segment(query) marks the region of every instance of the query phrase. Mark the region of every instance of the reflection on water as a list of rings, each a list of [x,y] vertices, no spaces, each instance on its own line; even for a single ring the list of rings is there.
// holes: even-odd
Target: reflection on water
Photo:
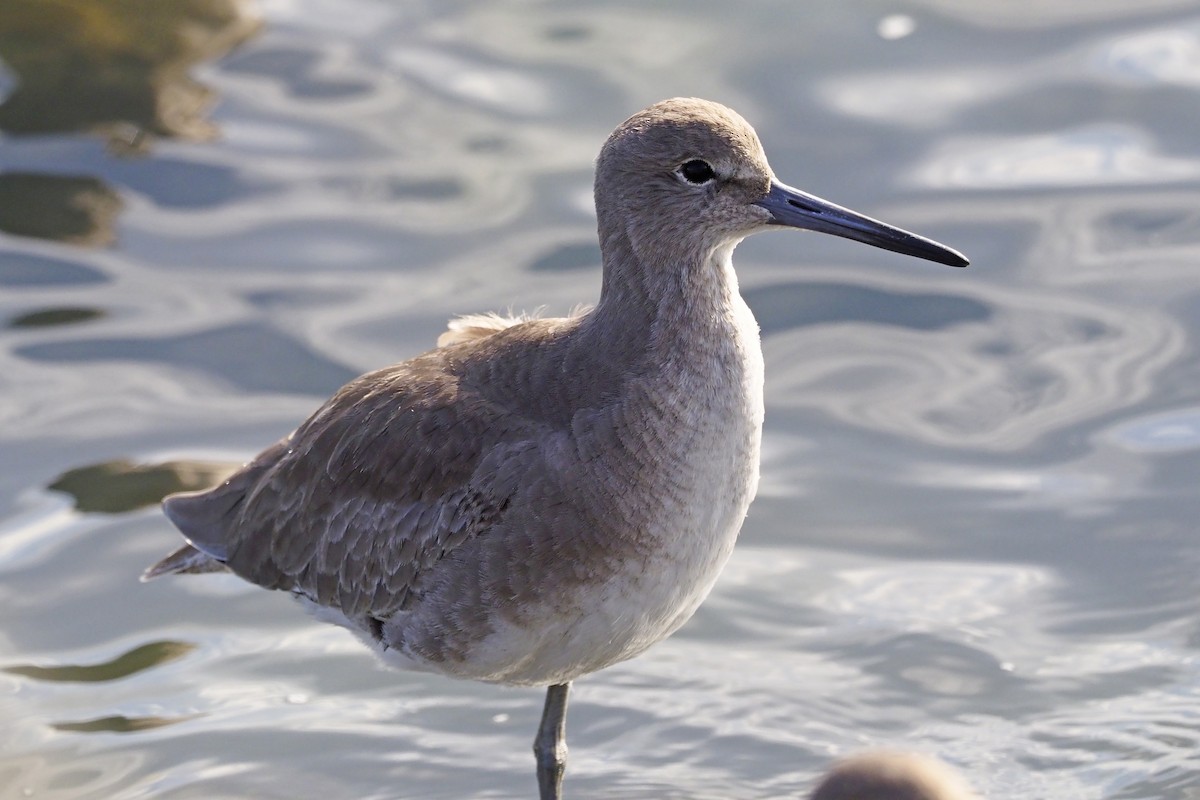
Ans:
[[[194,649],[196,645],[175,641],[161,641],[142,645],[103,663],[84,665],[64,665],[52,666],[20,665],[4,667],[3,672],[41,681],[60,682],[81,682],[88,683],[118,680],[148,669],[182,658]]]
[[[73,722],[57,722],[52,724],[53,729],[64,732],[77,733],[132,733],[160,728],[194,719],[195,715],[171,718],[161,717],[128,717],[120,715]]]
[[[243,0],[182,0],[165,4],[149,0],[9,0],[0,21],[0,58],[12,72],[17,84],[0,106],[0,130],[24,135],[54,132],[95,131],[105,134],[113,144],[144,149],[147,136],[202,138],[212,135],[214,128],[203,118],[213,101],[212,92],[188,74],[195,64],[218,57],[253,35],[259,26]]]
[[[73,307],[63,307],[46,309],[24,313],[13,317],[7,324],[12,328],[34,328],[51,326],[68,325],[85,322],[103,317],[105,313],[100,309]]]
[[[118,514],[157,504],[167,495],[176,492],[208,488],[219,483],[235,470],[238,465],[185,461],[177,461],[158,464],[137,464],[121,459],[72,469],[55,479],[47,488],[66,493],[74,499],[76,509],[80,512]]]
[[[88,176],[70,176],[9,172],[0,174],[0,230],[13,235],[57,240],[73,244],[95,246],[110,244],[115,239],[114,222],[122,207],[119,195],[101,180]]]
[[[781,178],[964,249],[973,266],[953,273],[815,236],[757,236],[737,251],[740,284],[764,331],[768,402],[763,485],[727,572],[694,621],[647,655],[581,681],[573,699],[570,788],[576,796],[702,800],[801,796],[831,756],[875,746],[917,748],[950,760],[991,798],[1184,798],[1200,784],[1195,709],[1200,706],[1200,572],[1195,476],[1199,474],[1200,142],[1200,6],[1187,0],[912,4],[659,4],[287,0],[252,6],[227,0],[11,0],[0,15],[0,455],[0,797],[393,797],[522,797],[531,791],[528,740],[540,711],[538,694],[380,671],[349,636],[305,619],[284,596],[253,591],[225,575],[138,584],[140,571],[180,541],[155,506],[166,492],[207,486],[297,423],[349,376],[429,348],[454,314],[513,309],[559,314],[595,299],[600,280],[590,195],[590,167],[604,135],[629,112],[668,95],[697,94],[728,102],[755,122]]]
[[[256,34],[260,21],[249,12],[248,0],[182,0],[165,4],[149,0],[8,0],[0,17],[0,62],[10,70],[6,77],[15,83],[0,104],[0,131],[21,136],[56,133],[91,132],[104,136],[113,150],[124,155],[146,154],[155,138],[211,139],[217,129],[205,118],[216,99],[213,92],[190,75],[197,64],[219,57]],[[57,165],[42,165],[54,168],[55,174],[12,171],[0,172],[0,230],[10,234],[90,246],[109,245],[115,240],[115,221],[123,205],[117,190],[96,176],[57,174]]]

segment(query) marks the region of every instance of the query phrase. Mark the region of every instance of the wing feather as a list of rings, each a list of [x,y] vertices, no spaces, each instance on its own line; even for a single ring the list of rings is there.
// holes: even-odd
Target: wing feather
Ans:
[[[501,317],[484,325],[473,319],[467,342],[449,344],[398,365],[363,376],[344,387],[289,436],[269,448],[221,486],[204,493],[167,498],[165,508],[197,549],[243,578],[264,587],[299,593],[354,618],[384,619],[420,600],[423,590],[458,562],[448,556],[501,522],[518,490],[534,498],[552,478],[538,446],[569,428],[576,409],[602,405],[624,378],[624,369],[586,348],[568,349],[570,332],[580,325],[580,317],[522,322]],[[551,380],[563,370],[565,358],[575,359],[573,370],[589,375],[586,384]],[[510,532],[512,549],[531,549],[530,532]],[[455,576],[468,587],[480,576]],[[491,328],[490,335],[474,335],[482,328]],[[556,528],[547,520],[538,530]],[[553,503],[542,510],[553,516]]]
[[[538,425],[462,389],[452,374],[425,364],[419,359],[367,375],[348,385],[298,429],[206,497],[221,512],[207,523],[215,530],[204,538],[232,571],[260,585],[300,593],[351,616],[386,616],[406,606],[420,589],[422,576],[448,554],[493,526],[508,507],[509,497],[498,495],[486,478],[476,479],[476,469],[493,449],[529,440]],[[231,499],[229,485],[240,487],[240,497]],[[189,499],[191,506],[204,506],[201,496]]]

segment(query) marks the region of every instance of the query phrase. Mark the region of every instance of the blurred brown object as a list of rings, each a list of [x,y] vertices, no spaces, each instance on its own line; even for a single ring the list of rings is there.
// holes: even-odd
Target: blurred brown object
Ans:
[[[853,756],[838,762],[825,776],[810,796],[810,800],[979,800],[958,775],[942,762],[926,756],[900,752],[871,752]]]
[[[85,513],[123,513],[158,504],[164,496],[178,492],[210,488],[218,484],[237,469],[239,464],[182,460],[153,464],[137,464],[122,458],[69,470],[58,477],[47,488],[71,495],[78,511]]]
[[[77,245],[98,246],[110,244],[115,238],[114,223],[123,205],[118,193],[96,177],[16,172],[0,173],[0,231],[15,235],[59,241]]]
[[[199,139],[211,137],[216,129],[203,117],[214,100],[214,92],[191,78],[187,72],[198,63],[217,58],[257,33],[261,21],[251,13],[246,0],[8,0],[0,17],[0,57],[15,76],[18,85],[0,106],[0,130],[16,135],[93,130],[107,136],[112,147],[137,152],[145,148],[147,136]]]

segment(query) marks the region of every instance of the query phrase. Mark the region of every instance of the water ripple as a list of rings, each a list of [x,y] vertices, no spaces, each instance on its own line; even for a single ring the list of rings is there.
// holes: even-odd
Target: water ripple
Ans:
[[[990,288],[978,294],[965,295],[991,309],[986,326],[967,321],[944,330],[896,329],[884,335],[870,325],[851,324],[852,318],[779,332],[765,340],[768,361],[789,366],[773,372],[768,387],[768,402],[775,407],[814,407],[843,422],[946,446],[1014,450],[1068,424],[1075,424],[1137,402],[1149,394],[1159,374],[1183,353],[1187,337],[1177,322],[1158,312],[1113,307],[1072,295]]]
[[[927,156],[910,174],[909,178],[920,185],[933,187],[1011,190],[1016,188],[1099,186],[1149,184],[1159,185],[1190,181],[1200,177],[1200,160],[1156,153],[1154,144],[1144,132],[1124,125],[1106,124],[1060,131],[1056,133],[1004,138],[980,138],[948,140]]]
[[[1193,407],[1154,414],[1127,421],[1111,428],[1106,434],[1107,438],[1119,445],[1138,452],[1163,453],[1193,450],[1200,448],[1200,408]]]
[[[1200,87],[1200,23],[1182,23],[1166,28],[1156,28],[1124,34],[1097,44],[1095,48],[1094,64],[1098,70],[1138,85],[1172,84],[1191,88]]]

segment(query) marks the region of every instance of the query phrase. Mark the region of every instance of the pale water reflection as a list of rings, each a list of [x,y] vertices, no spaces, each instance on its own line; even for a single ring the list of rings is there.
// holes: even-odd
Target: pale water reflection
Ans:
[[[948,141],[941,151],[931,154],[927,162],[915,169],[912,179],[922,184],[949,188],[1002,189],[1050,187],[1059,188],[1088,185],[1152,184],[1156,186],[1197,179],[1200,169],[1193,158],[1175,157],[1155,152],[1157,148],[1138,129],[1120,125],[1104,125],[1067,130],[1048,135],[1040,135],[1011,139],[984,138],[967,141]]]
[[[1200,449],[1200,408],[1192,407],[1154,415],[1123,424],[1108,432],[1108,436],[1117,444],[1135,451],[1165,453]]]
[[[1050,292],[1045,285],[1023,289],[956,285],[957,296],[937,295],[938,276],[871,276],[876,310],[863,313],[867,288],[852,289],[856,270],[841,268],[818,276],[846,281],[840,297],[814,286],[830,325],[796,326],[777,334],[765,320],[767,358],[792,365],[783,376],[774,376],[768,391],[773,405],[783,408],[815,408],[844,422],[948,447],[1007,450],[1030,446],[1040,437],[1146,399],[1161,372],[1180,358],[1187,344],[1183,325],[1158,312],[1089,301],[1080,293]],[[776,319],[803,313],[804,302],[797,302],[794,310],[777,310]],[[761,307],[772,310],[783,304],[778,293]],[[805,284],[794,284],[797,296],[809,291]],[[873,325],[851,325],[859,316]]]
[[[713,799],[800,797],[831,758],[874,746],[918,749],[949,760],[988,798],[1183,800],[1200,792],[1200,554],[1196,479],[1200,472],[1200,153],[1200,5],[1192,0],[879,4],[394,3],[383,0],[180,3],[176,18],[123,18],[120,3],[61,3],[54,6],[79,24],[67,35],[25,1],[17,17],[85,63],[126,65],[82,82],[89,104],[54,82],[67,73],[0,20],[0,290],[0,789],[0,798],[522,797],[532,792],[529,739],[541,709],[538,694],[381,671],[344,633],[312,624],[287,600],[218,575],[139,585],[137,575],[178,541],[153,504],[165,490],[209,482],[294,426],[347,377],[429,348],[451,315],[490,309],[568,311],[600,287],[589,186],[596,148],[617,121],[657,98],[690,93],[730,103],[755,124],[784,180],[962,248],[974,265],[954,273],[812,236],[762,236],[738,249],[740,281],[765,333],[768,404],[763,486],[728,570],[707,604],[683,632],[644,656],[579,683],[571,711],[572,796]]]

